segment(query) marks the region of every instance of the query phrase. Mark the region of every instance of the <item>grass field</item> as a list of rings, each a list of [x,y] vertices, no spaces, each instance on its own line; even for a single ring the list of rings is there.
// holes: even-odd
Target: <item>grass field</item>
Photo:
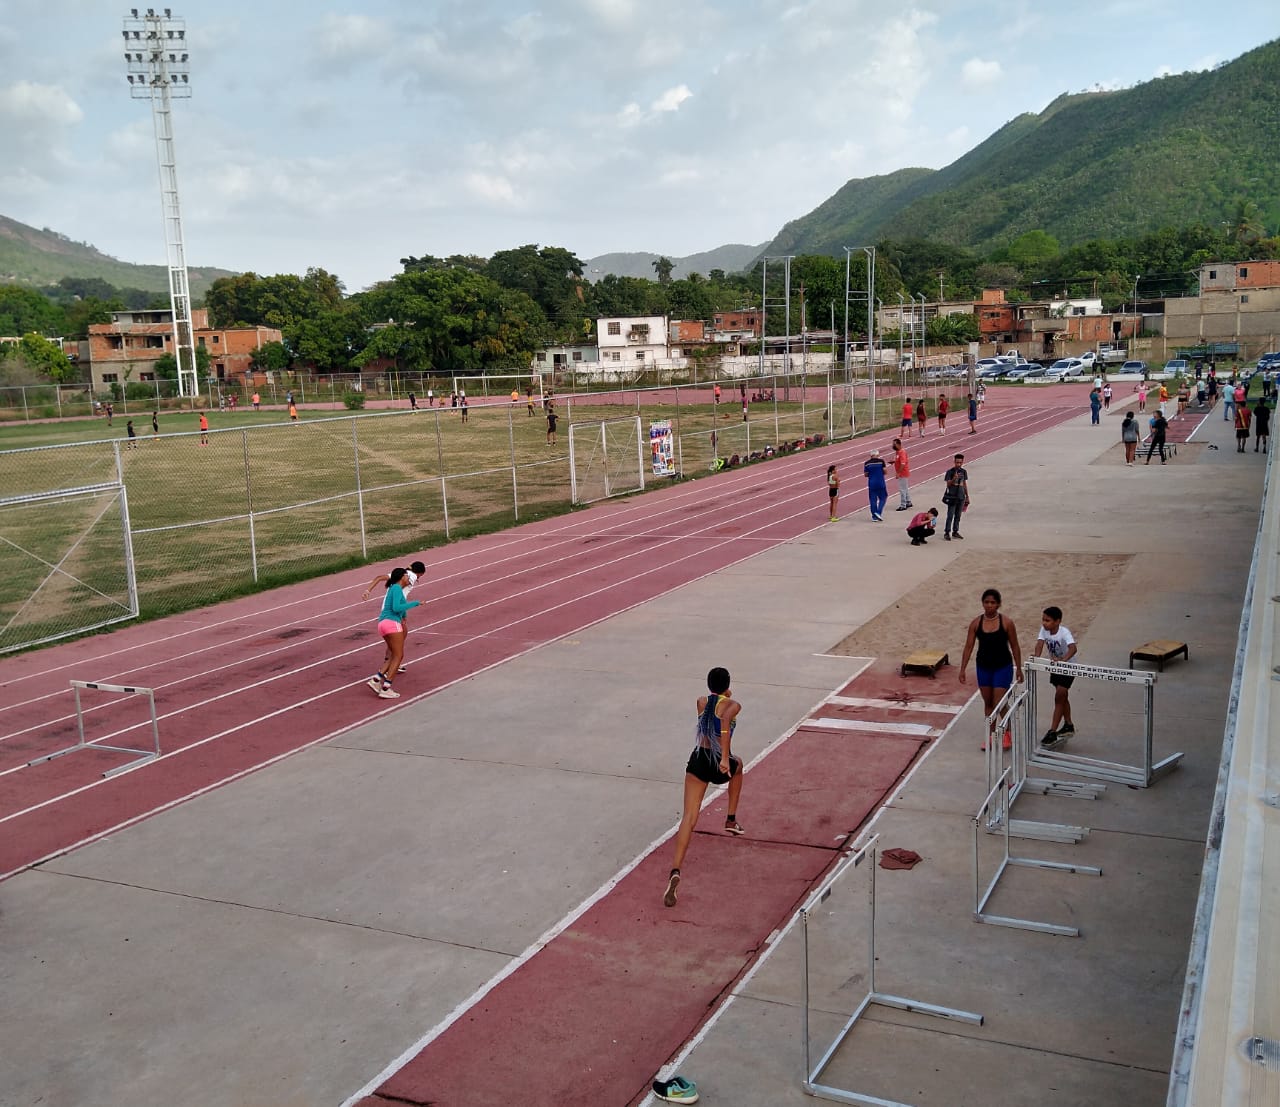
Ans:
[[[670,419],[677,438],[677,463],[686,477],[710,472],[713,460],[828,431],[826,386],[791,390],[792,399],[753,405],[747,423],[733,394],[719,406],[670,389],[558,398],[558,442],[548,443],[544,413],[502,403],[472,406],[466,424],[455,409],[399,410],[356,414],[302,411],[295,425],[276,412],[211,413],[208,445],[201,445],[196,414],[162,414],[160,438],[151,438],[149,417],[134,420],[139,437],[130,449],[119,417],[109,430],[101,419],[3,427],[0,440],[0,500],[117,480],[117,454],[127,493],[141,617],[158,616],[368,561],[403,555],[453,539],[571,510],[569,424],[640,418],[643,436],[653,420]],[[59,497],[42,504],[23,503],[1,512],[0,591],[0,649],[24,626],[61,624],[72,607],[78,615],[119,604],[124,561],[118,515],[96,519],[82,498]],[[848,399],[836,411],[837,425],[849,425]],[[867,414],[859,402],[856,416],[859,431]],[[44,585],[51,565],[61,569]]]

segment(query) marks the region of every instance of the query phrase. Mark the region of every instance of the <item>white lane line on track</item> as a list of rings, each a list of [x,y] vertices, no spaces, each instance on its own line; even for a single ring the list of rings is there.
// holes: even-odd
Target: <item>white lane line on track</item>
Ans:
[[[658,546],[650,545],[622,556],[567,575],[540,582],[536,586],[502,596],[479,606],[469,607],[436,620],[421,627],[412,627],[410,633],[436,630],[457,619],[473,619],[476,612],[495,607],[543,588],[550,588],[576,577],[587,576],[635,557],[648,557],[654,550],[678,541],[704,536],[709,529],[718,529],[776,509],[789,503],[810,498],[809,491],[801,491],[779,499],[775,498],[757,508],[734,515],[722,515],[713,523],[676,538],[659,541]],[[178,686],[192,679],[203,679],[213,674],[255,664],[277,654],[298,651],[305,643],[291,641],[254,654],[239,656],[229,663],[213,667],[203,667],[198,672],[180,677],[172,681],[153,685],[159,692]],[[807,513],[802,511],[768,522],[752,531],[725,537],[732,541],[754,540],[776,544],[801,537],[805,533],[813,533],[826,524],[819,523],[798,535],[790,535],[780,539],[765,539],[755,537],[770,527],[790,523]],[[289,671],[275,674],[272,678],[242,686],[237,692],[261,686],[273,679],[285,679],[320,664],[338,660],[359,652],[374,643],[371,635],[368,643]],[[59,717],[42,719],[39,724],[0,736],[0,742],[47,728],[51,723],[67,723],[75,716],[68,714]],[[307,639],[305,645],[313,645],[322,639],[366,626],[367,620],[363,618],[360,622],[330,629]],[[770,482],[778,488],[789,488],[795,486],[794,473],[780,474]],[[144,674],[147,670],[127,669],[108,676],[98,676],[103,680],[125,680],[136,674]],[[166,718],[224,698],[226,694],[180,708],[167,714]],[[230,643],[219,643],[194,652],[198,654],[211,650],[223,651]],[[64,689],[26,702],[30,703],[60,695],[69,695]],[[812,468],[820,473],[823,462],[829,462],[829,455],[820,458]],[[461,643],[455,643],[452,648],[475,641],[483,634],[463,639]],[[137,726],[116,732],[113,736],[130,733]],[[566,605],[560,604],[544,609],[550,612]],[[424,656],[429,657],[437,656],[445,650],[438,650]],[[687,559],[682,558],[665,564],[664,568]],[[98,708],[90,708],[89,712],[106,709],[105,705]],[[486,582],[475,586],[476,589],[488,587]],[[262,630],[248,637],[261,637]],[[710,548],[714,550],[725,543],[721,542]],[[581,537],[575,536],[571,541],[578,542]],[[464,593],[455,592],[452,599]],[[493,563],[487,562],[485,568],[490,568]],[[173,659],[166,664],[172,664],[178,659]]]

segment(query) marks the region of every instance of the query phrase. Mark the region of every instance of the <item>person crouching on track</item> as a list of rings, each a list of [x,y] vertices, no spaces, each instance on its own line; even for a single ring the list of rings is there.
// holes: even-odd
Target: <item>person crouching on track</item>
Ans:
[[[681,866],[696,827],[708,784],[728,785],[728,811],[723,830],[735,836],[745,833],[735,817],[742,786],[742,761],[730,753],[731,740],[741,705],[731,698],[730,675],[726,669],[716,666],[707,675],[708,694],[697,701],[699,716],[696,729],[696,744],[687,764],[684,785],[682,820],[676,835],[673,863],[664,897],[665,907],[673,907],[677,901],[677,889],[681,879]]]
[[[399,694],[393,690],[392,683],[403,659],[406,630],[404,620],[408,611],[420,605],[419,601],[410,601],[405,598],[403,584],[410,570],[398,567],[391,572],[386,585],[386,592],[377,630],[385,640],[389,662],[367,682],[380,698],[389,699],[399,698]]]
[[[907,528],[907,533],[911,540],[911,545],[922,545],[926,543],[928,538],[935,534],[935,523],[938,512],[936,508],[932,507],[925,511],[919,513],[912,518]]]

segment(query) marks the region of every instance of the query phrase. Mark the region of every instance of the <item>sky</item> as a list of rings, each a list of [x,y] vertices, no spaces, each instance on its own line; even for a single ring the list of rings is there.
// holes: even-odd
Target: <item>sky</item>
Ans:
[[[944,167],[1021,112],[1038,112],[1061,93],[1127,87],[1162,75],[1214,67],[1280,35],[1280,6],[1273,0],[1234,0],[1229,12],[1198,0],[682,0],[368,0],[343,7],[311,0],[220,0],[171,7],[188,30],[192,97],[174,101],[174,138],[188,263],[271,274],[326,268],[353,292],[397,273],[404,255],[490,254],[529,243],[567,247],[583,260],[611,251],[650,251],[679,257],[728,243],[763,243],[848,181],[911,166]],[[165,264],[164,233],[150,104],[129,98],[121,30],[129,8],[97,0],[0,0],[0,214],[92,244],[123,261]]]

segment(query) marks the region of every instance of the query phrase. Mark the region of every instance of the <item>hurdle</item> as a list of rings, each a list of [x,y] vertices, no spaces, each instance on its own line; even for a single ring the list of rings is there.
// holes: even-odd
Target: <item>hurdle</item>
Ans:
[[[1043,749],[1034,742],[1034,733],[1029,737],[1030,763],[1078,775],[1136,787],[1145,788],[1175,769],[1184,757],[1182,751],[1153,763],[1154,686],[1158,675],[1148,671],[1077,664],[1073,662],[1055,662],[1040,658],[1030,658],[1024,665],[1027,682],[1029,720],[1037,719],[1036,709],[1040,674],[1058,674],[1119,683],[1143,685],[1144,694],[1144,728],[1140,763],[1133,765],[1068,753],[1061,749]]]
[[[876,912],[875,877],[878,835],[873,835],[865,843],[851,851],[826,880],[798,910],[803,939],[803,1003],[804,1093],[819,1099],[878,1107],[911,1107],[906,1104],[822,1083],[821,1079],[836,1053],[867,1009],[874,1005],[980,1026],[985,1022],[982,1015],[879,992],[876,988],[875,923]],[[812,1058],[813,1041],[810,1024],[811,928],[815,923],[817,912],[829,899],[837,882],[870,859],[866,899],[869,912],[867,925],[865,991],[852,1013],[815,1065]],[[824,972],[830,969],[830,961],[822,961],[815,966]]]
[[[78,736],[77,742],[73,745],[27,762],[27,767],[49,761],[88,748],[135,755],[133,760],[102,772],[102,777],[107,778],[135,768],[160,756],[160,744],[157,716],[153,689],[137,686],[124,686],[95,682],[71,680],[70,685],[74,693]],[[94,690],[123,695],[144,695],[148,699],[150,714],[152,743],[150,748],[140,749],[133,747],[106,744],[106,740],[114,736],[107,735],[99,739],[86,739],[81,697],[81,690]]]
[[[1102,876],[1102,869],[1095,867],[1012,856],[1010,850],[1009,785],[1012,770],[1006,768],[974,815],[973,826],[974,918],[976,922],[1078,938],[1081,934],[1077,927],[986,913],[985,909],[1000,879],[1009,867],[1015,866],[1098,876]],[[1003,855],[995,872],[984,891],[982,885],[980,850],[983,828],[993,821],[1002,831]]]
[[[1034,718],[1028,710],[1028,691],[1013,685],[998,703],[987,721],[986,756],[988,790],[994,789],[1007,767],[1009,774],[1008,803],[991,808],[986,828],[989,833],[999,833],[1004,815],[1010,814],[1013,803],[1024,793],[1093,800],[1105,791],[1106,785],[1028,777],[1027,768],[1034,738]],[[1078,844],[1090,833],[1087,827],[1009,818],[1009,834],[1013,837]],[[1004,751],[1002,739],[1007,731],[1011,737],[1010,749]]]

